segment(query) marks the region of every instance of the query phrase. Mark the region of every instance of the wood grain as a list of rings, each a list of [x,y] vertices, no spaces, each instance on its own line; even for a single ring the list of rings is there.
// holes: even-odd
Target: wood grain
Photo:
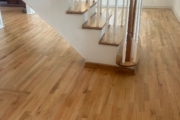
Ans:
[[[108,45],[115,46],[119,46],[123,40],[124,39],[125,31],[125,27],[123,26],[118,26],[120,25],[116,26],[110,25],[112,26],[109,26],[108,34],[109,35],[105,36],[105,33],[99,42],[99,44]]]
[[[0,120],[86,120],[179,120],[180,106],[180,81],[180,55],[180,43],[179,39],[180,33],[180,24],[170,9],[143,9],[142,14],[141,31],[140,35],[141,39],[141,57],[140,61],[136,67],[136,75],[125,75],[111,70],[92,68],[84,68],[85,60],[59,35],[36,14],[32,15],[26,15],[21,12],[21,9],[13,8],[3,10],[1,7],[5,28],[0,30],[0,88],[4,91],[0,91]],[[29,94],[19,93],[20,91]]]

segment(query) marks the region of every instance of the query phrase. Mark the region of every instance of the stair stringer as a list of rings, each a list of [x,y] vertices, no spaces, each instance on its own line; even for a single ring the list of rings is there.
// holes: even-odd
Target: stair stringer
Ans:
[[[82,15],[72,14],[66,14],[66,12],[69,8],[70,7],[67,0],[24,0],[24,2],[33,8],[36,12],[38,14],[52,27],[70,44],[85,58],[87,62],[98,63],[111,65],[115,65],[117,66],[116,62],[117,48],[116,46],[111,46],[101,45],[100,46],[99,41],[104,33],[104,29],[100,30],[94,30],[82,29],[82,25],[87,19],[87,12]]]

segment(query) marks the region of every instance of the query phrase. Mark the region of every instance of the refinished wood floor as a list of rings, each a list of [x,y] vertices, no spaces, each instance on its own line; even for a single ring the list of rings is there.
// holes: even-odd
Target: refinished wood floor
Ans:
[[[0,120],[180,120],[180,34],[180,24],[170,9],[144,9],[142,13],[142,27],[140,36],[142,40],[142,52],[140,62],[137,67],[137,72],[135,76],[131,75],[127,75],[107,70],[87,68],[83,68],[85,60],[60,36],[36,14],[34,15],[28,15],[21,13],[21,9],[7,9],[1,8],[4,21],[5,28],[0,30]]]

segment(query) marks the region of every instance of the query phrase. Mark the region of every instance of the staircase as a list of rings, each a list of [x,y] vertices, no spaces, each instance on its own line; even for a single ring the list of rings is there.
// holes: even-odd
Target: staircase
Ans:
[[[114,10],[109,10],[109,0],[107,0],[107,6],[104,8],[102,8],[102,0],[93,1],[91,0],[86,1],[78,0],[80,1],[70,0],[24,0],[27,4],[33,8],[36,12],[62,36],[85,58],[87,63],[91,63],[104,65],[108,65],[118,67],[118,66],[127,67],[131,67],[135,66],[138,62],[140,57],[140,49],[139,32],[140,26],[141,6],[142,0],[123,0],[123,6],[120,11],[118,8],[118,0],[115,1],[116,3]]]

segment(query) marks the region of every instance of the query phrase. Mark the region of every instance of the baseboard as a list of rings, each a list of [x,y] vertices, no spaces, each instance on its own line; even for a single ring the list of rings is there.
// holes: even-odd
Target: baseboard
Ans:
[[[119,73],[128,74],[135,75],[135,67],[129,67],[131,68],[116,66],[110,65],[98,63],[86,62],[85,65],[85,67],[92,68],[104,69],[108,70],[112,70]]]
[[[168,9],[166,8],[171,9],[172,9],[172,6],[142,6],[142,8],[147,8],[152,9],[150,8],[155,9],[161,8],[160,9],[164,8]]]
[[[172,7],[172,10],[179,22],[180,22],[180,16],[178,16],[178,15],[174,9]]]
[[[158,8],[156,9],[161,8],[165,8],[172,9],[172,6],[142,6],[142,8],[151,8],[153,9]],[[114,8],[116,6],[112,5],[109,5],[110,8]],[[102,7],[108,7],[106,5],[102,5]],[[123,5],[118,5],[119,8],[123,7],[121,6]]]

